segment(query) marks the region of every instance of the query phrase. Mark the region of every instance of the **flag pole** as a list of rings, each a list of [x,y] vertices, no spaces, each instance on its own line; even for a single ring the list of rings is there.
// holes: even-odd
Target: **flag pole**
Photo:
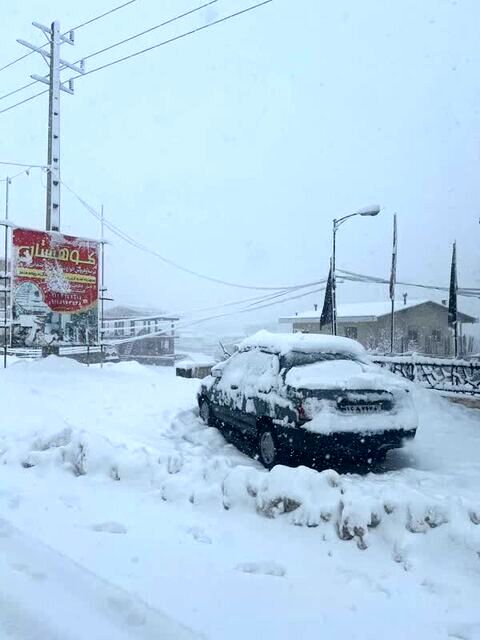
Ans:
[[[458,320],[455,320],[454,327],[454,340],[455,358],[459,357],[458,356]]]
[[[390,353],[393,354],[394,352],[394,310],[395,302],[393,298],[391,301],[391,321],[390,325],[391,332],[390,349]]]
[[[394,354],[394,343],[395,321],[394,315],[395,311],[395,293],[396,277],[397,255],[397,218],[395,212],[393,219],[393,235],[392,258],[389,293],[391,301],[390,334],[390,353]]]

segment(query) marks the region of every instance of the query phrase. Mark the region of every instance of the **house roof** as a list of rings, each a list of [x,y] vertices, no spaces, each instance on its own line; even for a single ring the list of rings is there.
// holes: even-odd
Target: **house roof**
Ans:
[[[155,309],[147,308],[141,308],[123,305],[118,305],[105,310],[104,315],[104,320],[143,319],[149,319],[178,320],[178,317],[173,317]]]
[[[360,322],[375,321],[379,318],[390,314],[391,310],[391,302],[389,300],[378,302],[366,302],[339,304],[337,307],[337,321],[342,322],[355,321]],[[445,306],[437,302],[427,299],[410,299],[404,305],[403,301],[396,301],[395,306],[395,315],[405,310],[425,304],[432,304],[443,309],[448,310]],[[299,313],[295,315],[280,318],[280,322],[309,321],[314,321],[319,320],[321,313],[321,309],[319,309]],[[458,312],[460,322],[468,323],[474,323],[478,320],[470,315]]]

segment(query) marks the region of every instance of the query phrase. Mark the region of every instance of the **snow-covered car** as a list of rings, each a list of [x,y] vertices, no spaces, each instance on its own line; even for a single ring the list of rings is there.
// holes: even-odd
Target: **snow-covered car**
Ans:
[[[198,395],[200,416],[209,425],[238,432],[254,441],[257,455],[264,466],[270,468],[279,463],[294,465],[305,464],[321,467],[356,461],[382,462],[389,449],[402,447],[404,441],[414,438],[417,427],[417,414],[407,383],[370,362],[364,348],[354,340],[341,337],[306,334],[276,334],[262,331],[241,342],[238,351],[227,360],[214,367],[211,375],[203,380]]]

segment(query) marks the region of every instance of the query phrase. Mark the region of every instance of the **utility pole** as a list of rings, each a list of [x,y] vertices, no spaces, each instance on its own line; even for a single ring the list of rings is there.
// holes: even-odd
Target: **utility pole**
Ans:
[[[60,90],[72,95],[74,94],[73,80],[62,82],[60,76],[62,70],[68,68],[80,74],[85,73],[84,60],[80,61],[79,65],[70,63],[60,58],[60,47],[63,42],[74,46],[74,32],[70,31],[67,35],[60,33],[60,25],[58,21],[53,21],[50,28],[36,22],[31,23],[46,35],[49,46],[48,52],[21,39],[16,41],[41,55],[49,67],[49,72],[47,76],[31,75],[32,79],[49,85],[48,144],[46,214],[46,230],[60,231]]]
[[[6,368],[7,364],[7,348],[8,344],[7,333],[7,326],[8,302],[12,305],[11,276],[11,268],[10,271],[10,279],[8,273],[8,225],[5,226],[4,245],[4,268],[3,285],[4,289],[3,293],[4,299],[4,317],[3,330],[4,340],[3,349],[4,353],[3,358],[3,367]],[[9,186],[11,182],[11,178],[7,176],[5,183],[5,220],[8,224],[9,212]]]

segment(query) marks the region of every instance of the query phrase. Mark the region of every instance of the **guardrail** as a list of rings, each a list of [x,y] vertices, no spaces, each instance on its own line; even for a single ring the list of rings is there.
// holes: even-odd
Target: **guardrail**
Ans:
[[[448,392],[476,395],[480,395],[480,362],[454,359],[431,358],[420,356],[373,356],[374,362],[394,373],[432,389]]]
[[[88,347],[86,346],[59,346],[59,355],[63,356],[92,353],[99,353],[101,350],[101,346],[97,345]],[[35,358],[40,358],[42,355],[42,351],[41,347],[13,347],[7,349],[7,355],[14,355],[18,357]]]

